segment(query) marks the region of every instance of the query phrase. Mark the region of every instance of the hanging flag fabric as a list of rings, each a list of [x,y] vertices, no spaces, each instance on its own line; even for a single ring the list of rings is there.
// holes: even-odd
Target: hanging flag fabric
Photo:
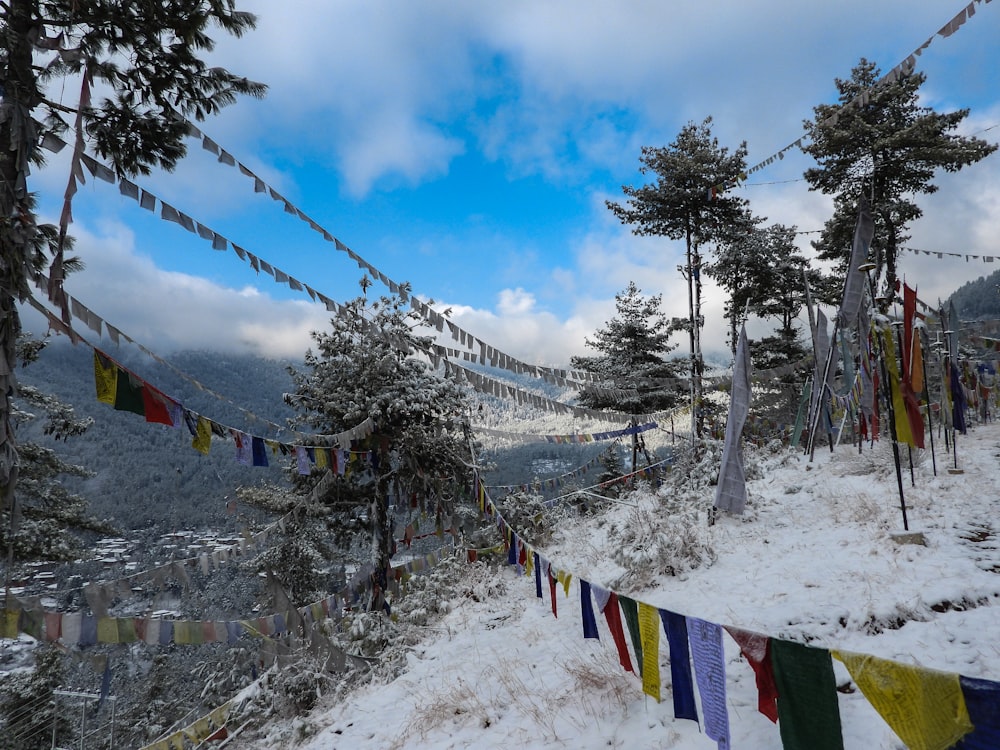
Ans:
[[[198,416],[194,436],[192,440],[192,447],[206,455],[210,452],[212,435],[210,423],[208,419],[202,416]]]
[[[749,411],[751,392],[750,388],[751,366],[745,326],[741,327],[737,346],[733,371],[730,407],[726,427],[719,477],[715,495],[714,508],[742,516],[747,498],[745,473],[741,445],[741,437]]]
[[[967,406],[967,401],[960,373],[954,361],[952,360],[949,367],[950,381],[950,391],[952,406],[952,414],[953,428],[958,432],[966,434],[966,429],[965,413]]]
[[[109,359],[95,348],[94,353],[94,366],[97,401],[114,406],[117,385],[118,369],[115,363]]]
[[[266,445],[264,439],[256,436],[252,436],[252,465],[255,466],[267,467],[269,464],[267,454]]]
[[[556,587],[556,579],[552,576],[551,565],[547,564],[546,567],[546,573],[549,587],[551,611],[555,617],[558,617],[557,610]]]
[[[543,596],[541,577],[541,565],[538,552],[533,552],[534,564],[534,572],[536,591],[536,597],[542,600]]]
[[[791,439],[790,443],[790,447],[794,449],[798,447],[800,441],[807,410],[810,402],[811,388],[811,383],[806,381],[803,388],[797,411]]]
[[[970,719],[975,728],[955,745],[955,750],[994,750],[1000,747],[1000,683],[961,676],[959,680]]]
[[[659,703],[660,699],[659,642],[659,632],[660,626],[656,608],[643,602],[638,602],[637,613],[642,651],[643,665],[641,670],[643,685],[643,692],[653,698]]]
[[[581,599],[581,611],[583,634],[585,639],[590,638],[599,639],[599,634],[592,604],[591,588],[590,583],[581,578],[579,582],[580,595]]]
[[[592,591],[600,609],[603,613],[617,650],[620,664],[625,671],[631,672],[635,671],[630,658],[625,639],[620,610],[620,605],[615,593],[592,585]]]
[[[923,423],[918,408],[915,415],[919,423],[919,429],[915,434],[910,404],[906,400],[900,375],[896,360],[896,350],[893,331],[888,327],[882,331],[884,359],[888,378],[888,384],[891,394],[897,442],[906,444],[915,447],[923,447]]]
[[[682,615],[661,609],[659,611],[662,623],[667,636],[671,671],[674,717],[680,719],[688,719],[698,722],[698,716],[694,692],[686,617]]]
[[[174,421],[172,405],[177,405],[174,401],[157,389],[147,383],[143,383],[141,390],[145,418],[147,422],[163,424],[174,426]]]
[[[143,382],[125,369],[118,366],[114,406],[116,410],[130,412],[144,416],[145,412],[142,390]]]
[[[946,332],[948,347],[948,353],[953,361],[957,361],[960,356],[959,345],[959,330],[961,324],[955,308],[953,300],[949,300],[949,308],[947,316]]]
[[[835,678],[829,651],[810,647],[776,638],[771,638],[771,655],[778,695],[779,730],[784,750],[843,750],[842,732]]]
[[[687,624],[692,658],[698,690],[701,700],[705,732],[707,736],[717,742],[719,750],[727,750],[730,746],[730,733],[726,700],[726,679],[721,626],[695,617],[687,617]]]
[[[835,369],[836,362],[830,361],[830,372],[825,372],[828,358],[831,353],[830,338],[825,315],[821,309],[817,311],[816,332],[814,350],[814,370],[811,391],[811,406],[810,410],[813,420],[810,424],[810,430],[815,425],[821,425],[824,432],[828,433],[832,432],[832,424],[829,412],[827,385],[830,373]]]
[[[773,722],[778,722],[777,700],[778,695],[770,653],[770,638],[765,635],[730,626],[723,626],[736,642],[755,674],[755,680],[758,692],[758,711]]]
[[[643,677],[643,668],[644,662],[640,628],[639,625],[637,601],[623,595],[619,595],[618,599],[630,637],[636,657],[636,664],[639,670],[640,677]]]
[[[859,207],[858,214],[841,305],[838,314],[839,327],[843,330],[852,330],[855,324],[861,305],[866,283],[866,276],[858,269],[866,261],[874,232],[874,224],[868,199],[862,195]]]
[[[833,656],[843,662],[854,681],[871,704],[910,750],[946,750],[973,729],[965,703],[958,675],[895,662],[864,654],[844,651],[833,651]]]
[[[925,388],[924,377],[923,348],[923,340],[919,330],[914,333],[912,339],[910,355],[911,367],[910,379],[912,392],[918,396],[923,393]],[[925,402],[929,399],[925,398]]]

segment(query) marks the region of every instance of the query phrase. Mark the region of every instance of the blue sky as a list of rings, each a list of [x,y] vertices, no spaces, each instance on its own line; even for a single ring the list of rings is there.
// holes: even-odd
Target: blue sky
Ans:
[[[622,184],[639,184],[638,159],[642,145],[666,146],[686,123],[712,116],[714,134],[731,149],[746,139],[752,165],[799,138],[815,104],[835,101],[834,77],[846,77],[862,55],[888,70],[933,36],[916,68],[927,74],[924,102],[940,110],[972,108],[964,132],[1000,139],[1000,108],[994,73],[1000,66],[1000,4],[975,3],[976,15],[948,39],[934,34],[968,3],[739,1],[527,2],[486,3],[289,0],[283,3],[246,0],[239,7],[259,14],[258,30],[239,40],[218,37],[213,62],[271,86],[266,100],[242,100],[200,128],[356,253],[397,281],[410,281],[416,293],[454,311],[455,322],[498,348],[528,361],[558,365],[585,351],[583,340],[614,313],[614,295],[634,279],[645,293],[662,293],[667,316],[686,314],[685,284],[676,269],[684,248],[663,238],[636,238],[604,206],[605,199],[620,200]],[[248,349],[277,356],[299,356],[309,344],[308,332],[328,324],[326,309],[177,226],[143,211],[114,187],[91,178],[75,199],[73,230],[87,270],[68,281],[67,290],[108,321],[158,353],[185,346]],[[136,180],[142,187],[256,255],[340,302],[358,295],[358,266],[274,201],[253,192],[252,182],[190,140],[190,155],[174,173]],[[939,193],[921,201],[926,216],[913,225],[911,246],[938,251],[1000,256],[1000,157],[995,156],[956,175],[942,175]],[[805,230],[819,229],[831,210],[827,198],[808,192],[800,174],[811,162],[795,153],[759,172],[742,189],[757,214]],[[905,255],[901,271],[932,300],[998,267],[978,261]],[[33,178],[47,220],[56,218],[68,170],[65,151]],[[707,288],[705,349],[720,352],[726,348],[721,295]],[[65,103],[75,103],[79,82],[66,80],[53,88]]]

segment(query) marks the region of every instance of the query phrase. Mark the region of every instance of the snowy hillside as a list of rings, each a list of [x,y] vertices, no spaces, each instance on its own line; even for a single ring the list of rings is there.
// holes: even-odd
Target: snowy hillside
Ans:
[[[677,476],[657,494],[644,489],[589,516],[557,514],[554,542],[544,547],[524,538],[558,570],[572,573],[567,596],[559,584],[554,617],[547,585],[538,599],[534,580],[497,560],[451,566],[460,579],[442,593],[442,619],[429,621],[406,656],[406,672],[387,683],[378,679],[319,705],[305,720],[272,723],[252,742],[248,733],[231,739],[228,747],[333,749],[338,748],[713,748],[719,745],[705,734],[704,706],[698,697],[699,722],[675,718],[667,637],[659,630],[660,703],[644,694],[642,680],[623,670],[605,620],[595,606],[600,639],[583,639],[579,583],[582,579],[656,608],[815,647],[871,655],[896,662],[996,681],[1000,680],[1000,550],[998,546],[1000,487],[1000,425],[988,424],[958,438],[959,473],[950,473],[951,461],[939,453],[934,477],[930,451],[915,452],[912,487],[904,449],[903,478],[910,530],[922,532],[927,545],[897,543],[891,536],[902,528],[896,479],[888,445],[818,451],[814,461],[780,450],[752,449],[747,453],[750,505],[745,518],[723,518],[709,527],[703,514],[712,499],[712,487],[685,488]],[[782,748],[778,726],[759,712],[754,673],[731,636],[723,631],[726,703],[732,748]],[[894,750],[905,746],[860,691],[841,661],[832,659],[845,749]]]

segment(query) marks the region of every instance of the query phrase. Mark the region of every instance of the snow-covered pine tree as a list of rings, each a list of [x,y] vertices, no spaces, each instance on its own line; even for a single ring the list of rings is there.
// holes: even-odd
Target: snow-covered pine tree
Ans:
[[[32,277],[54,257],[50,272],[53,298],[60,299],[66,229],[35,223],[35,197],[28,182],[30,167],[44,160],[38,145],[45,136],[67,132],[67,119],[76,122],[71,138],[110,162],[118,175],[148,174],[154,166],[171,170],[185,154],[186,116],[200,120],[234,101],[237,95],[263,96],[266,87],[218,67],[211,67],[200,57],[215,46],[208,32],[214,26],[238,37],[255,26],[254,15],[236,10],[234,0],[186,0],[182,2],[121,3],[116,0],[7,0],[0,7],[0,203],[0,508],[12,507],[19,465],[10,400],[15,388],[16,342],[21,331],[17,305],[29,296]],[[62,102],[67,81],[76,78],[81,94],[74,106]],[[98,100],[91,91],[107,94]]]
[[[20,464],[17,491],[19,517],[12,526],[9,507],[0,512],[0,565],[29,559],[70,560],[80,548],[73,531],[107,533],[112,529],[88,514],[85,498],[67,491],[59,477],[70,475],[86,477],[92,474],[86,468],[63,461],[55,451],[32,442],[25,442],[20,447]],[[36,410],[44,414],[44,432],[59,440],[81,435],[89,428],[93,420],[79,418],[71,407],[32,386],[19,385],[13,407],[15,421],[22,424],[40,417],[27,409]],[[46,342],[22,335],[18,343],[18,358],[22,366],[27,366],[36,358]]]
[[[342,547],[350,546],[361,533],[370,541],[370,560],[374,568],[375,590],[370,607],[383,608],[387,572],[394,549],[395,515],[409,513],[412,506],[425,517],[425,525],[443,530],[457,525],[455,504],[469,483],[470,451],[467,394],[459,384],[436,373],[414,353],[429,346],[430,339],[414,332],[419,320],[398,295],[370,301],[365,294],[344,305],[350,313],[333,318],[329,332],[312,332],[315,348],[305,353],[305,370],[291,372],[297,390],[285,400],[302,413],[300,422],[322,434],[340,433],[372,417],[376,432],[355,447],[371,457],[357,456],[322,500],[329,513],[326,520],[339,536],[335,541]]]
[[[685,390],[671,380],[683,373],[684,360],[666,358],[677,347],[668,340],[681,326],[671,323],[662,312],[662,295],[643,296],[636,284],[630,281],[626,289],[616,295],[616,315],[586,341],[587,346],[599,352],[599,356],[574,356],[571,360],[572,367],[592,373],[600,379],[599,386],[581,391],[580,402],[591,408],[610,408],[632,414],[646,414],[671,407],[684,397]],[[608,389],[635,391],[635,395],[627,396]]]
[[[803,123],[810,142],[802,149],[816,160],[818,166],[803,173],[811,188],[833,196],[835,209],[815,246],[821,259],[837,261],[838,267],[825,286],[825,298],[832,303],[839,302],[843,281],[843,270],[849,259],[856,221],[858,201],[863,194],[870,197],[875,228],[871,249],[877,278],[888,295],[886,305],[891,304],[897,278],[897,258],[901,248],[908,239],[907,226],[923,214],[914,197],[937,192],[932,180],[937,169],[955,172],[990,155],[998,146],[974,137],[954,133],[969,114],[968,108],[942,114],[919,104],[919,91],[927,76],[917,72],[896,81],[879,84],[880,72],[876,64],[862,58],[846,80],[835,79],[839,103],[814,107],[815,119]],[[865,93],[868,99],[858,107],[854,99]]]
[[[702,246],[718,240],[722,231],[734,222],[744,208],[747,200],[724,191],[723,187],[733,184],[746,169],[746,143],[742,143],[732,152],[721,146],[711,132],[711,117],[700,123],[689,123],[683,127],[675,140],[666,147],[642,147],[640,173],[655,175],[655,181],[638,187],[622,186],[627,200],[625,204],[606,201],[608,208],[637,235],[655,235],[685,242],[686,263],[681,268],[689,287],[688,329],[691,343],[690,362],[694,408],[692,412],[692,432],[700,439],[703,425],[701,381],[704,369],[700,343]]]

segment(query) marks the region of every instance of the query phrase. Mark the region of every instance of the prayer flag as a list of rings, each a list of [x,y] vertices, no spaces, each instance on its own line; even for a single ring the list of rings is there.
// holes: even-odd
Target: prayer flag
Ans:
[[[615,593],[594,585],[591,590],[600,610],[604,615],[618,653],[621,666],[628,672],[634,672],[626,644],[620,615],[619,604]]]
[[[114,405],[117,386],[118,369],[114,362],[109,359],[95,348],[94,353],[94,366],[97,401],[111,405]]]
[[[858,687],[876,710],[910,750],[945,750],[973,729],[968,713],[957,674],[927,669],[857,653],[834,650],[833,656],[844,663]]]
[[[770,638],[765,635],[729,626],[724,626],[739,646],[742,653],[749,663],[755,674],[755,680],[758,691],[758,711],[774,722],[778,722],[777,701],[778,695],[770,653]]]
[[[583,633],[585,639],[590,638],[599,639],[599,634],[595,617],[592,606],[591,589],[590,583],[580,578],[580,584],[581,610]]]
[[[639,623],[637,602],[627,596],[621,595],[618,599],[629,633],[636,656],[636,662],[639,669],[639,676],[643,677],[643,663],[644,665],[643,653]]]
[[[836,683],[829,651],[778,639],[771,638],[771,656],[778,696],[779,729],[784,750],[843,750],[843,743]]]
[[[142,392],[143,386],[143,381],[125,369],[118,366],[115,395],[113,407],[117,410],[130,412],[145,416],[145,410]]]
[[[1000,746],[1000,683],[960,676],[959,679],[967,709],[974,729],[955,745],[955,750],[994,750]]]
[[[169,408],[167,404],[176,405],[174,401],[157,389],[147,383],[143,383],[141,393],[145,418],[147,422],[164,424],[174,426],[172,414],[173,409]]]
[[[541,579],[541,565],[538,553],[534,551],[533,555],[534,559],[534,571],[536,591],[536,598],[543,598]],[[475,550],[469,551],[474,554]]]
[[[706,735],[717,742],[719,750],[728,750],[730,743],[730,733],[726,700],[726,680],[721,626],[698,618],[688,617],[687,622],[692,658],[699,693],[701,700]]]
[[[950,390],[953,414],[953,428],[962,434],[966,434],[965,411],[967,407],[967,401],[964,390],[959,371],[954,361],[952,360],[949,367],[950,379]]]
[[[698,721],[691,667],[687,622],[683,615],[660,609],[659,613],[668,641],[671,672],[674,714],[675,718],[680,718]]]
[[[730,408],[727,422],[719,477],[715,495],[714,507],[742,516],[747,500],[745,474],[740,441],[743,429],[749,412],[750,396],[750,355],[744,326],[741,330],[736,351],[733,373]]]
[[[252,465],[265,467],[269,465],[267,456],[266,445],[264,439],[253,435],[251,439],[252,445]]]
[[[874,223],[867,198],[862,196],[859,207],[857,220],[840,309],[838,313],[839,327],[844,330],[852,329],[856,321],[861,305],[866,280],[864,275],[858,269],[867,258],[874,231]]]
[[[209,420],[203,416],[198,416],[196,424],[195,433],[191,444],[193,448],[206,455],[209,453],[211,446],[211,428]]]
[[[656,608],[643,602],[638,602],[638,619],[643,658],[642,676],[643,686],[643,692],[660,702],[659,642],[659,623]]]

